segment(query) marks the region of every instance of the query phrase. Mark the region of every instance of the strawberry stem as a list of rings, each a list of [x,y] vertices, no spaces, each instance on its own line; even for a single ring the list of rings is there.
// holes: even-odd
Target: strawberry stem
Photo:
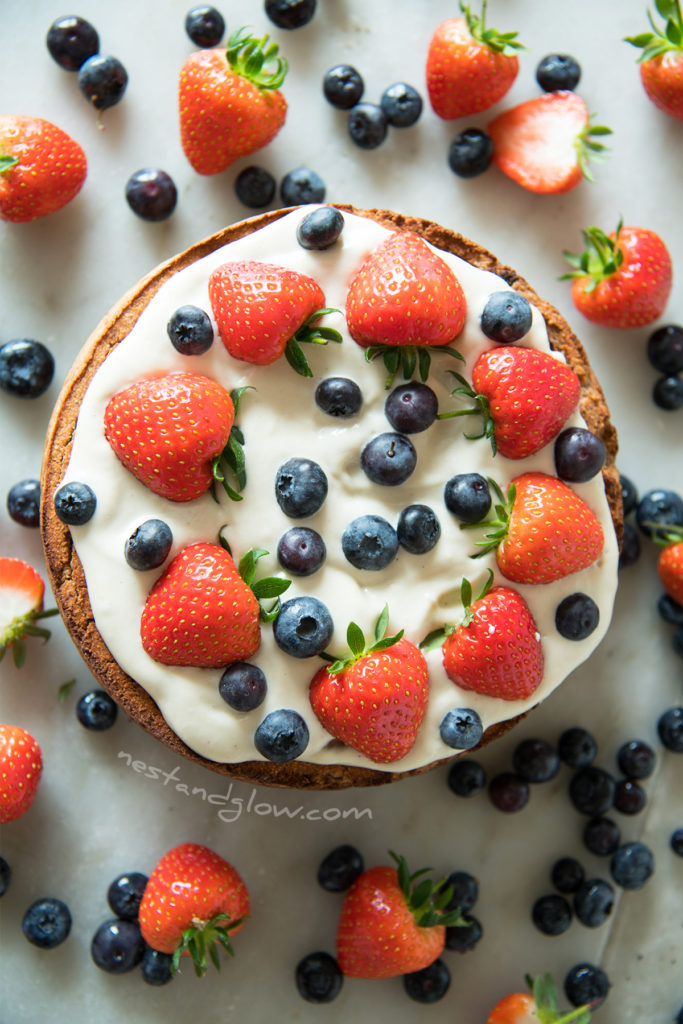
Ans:
[[[581,255],[564,251],[565,260],[575,269],[561,276],[561,280],[576,278],[586,278],[585,292],[589,293],[595,289],[599,283],[617,272],[623,263],[623,252],[618,244],[623,222],[620,218],[613,238],[608,237],[600,228],[593,226],[581,232],[586,246]]]
[[[633,36],[625,37],[624,41],[642,50],[638,63],[654,59],[668,52],[683,52],[683,18],[679,0],[656,0],[656,7],[659,14],[665,19],[663,27],[657,26],[650,11],[647,11],[647,17],[653,32],[646,32]]]
[[[453,886],[444,887],[444,878],[435,882],[421,877],[430,872],[431,868],[421,869],[411,874],[408,868],[406,859],[389,850],[390,855],[397,864],[398,883],[407,905],[419,927],[429,928],[440,925],[445,926],[461,925],[465,924],[460,907],[450,910],[446,909],[453,896]]]
[[[216,943],[220,943],[229,955],[235,956],[230,941],[229,932],[239,926],[246,918],[231,920],[227,913],[221,913],[206,922],[194,918],[192,926],[186,929],[183,933],[181,942],[174,953],[171,968],[173,974],[178,973],[181,957],[187,953],[192,960],[196,976],[201,978],[207,971],[207,953],[217,970],[221,970]]]
[[[495,28],[486,28],[486,18],[487,0],[482,0],[481,16],[473,14],[469,5],[460,0],[460,9],[464,16],[469,30],[473,38],[495,53],[500,53],[509,56],[517,51],[527,49],[524,45],[517,41],[518,32],[499,33]]]
[[[19,163],[19,157],[7,155],[0,155],[0,174],[3,174],[10,170]]]
[[[25,636],[41,637],[45,642],[52,636],[49,630],[34,625],[35,622],[41,619],[56,616],[57,608],[44,610],[33,610],[23,615],[15,616],[6,627],[0,637],[0,660],[1,662],[7,650],[11,648],[15,668],[21,668],[25,662],[26,648],[24,641]]]
[[[251,589],[259,604],[260,612],[259,616],[262,622],[273,622],[280,610],[280,596],[291,586],[291,580],[280,577],[265,577],[255,581],[256,565],[259,559],[270,554],[266,549],[250,549],[240,560],[237,567],[239,575],[247,586]],[[273,604],[267,609],[262,601],[275,599]]]
[[[369,363],[381,356],[388,373],[384,388],[389,389],[392,385],[399,368],[405,381],[411,379],[417,366],[420,378],[423,382],[427,381],[431,365],[431,357],[433,353],[440,352],[465,362],[464,358],[458,350],[450,346],[438,345],[429,346],[425,345],[410,345],[400,346],[380,344],[367,347],[365,353],[365,360]]]
[[[466,439],[475,440],[485,437],[490,441],[494,457],[497,453],[497,444],[494,431],[495,424],[491,416],[489,399],[484,395],[477,393],[463,376],[455,371],[447,371],[460,382],[460,386],[451,391],[452,395],[461,394],[472,399],[474,404],[470,407],[437,414],[437,419],[441,420],[460,416],[478,414],[482,419],[482,427],[479,433],[473,434],[465,434]]]
[[[248,27],[242,27],[233,33],[228,40],[226,54],[231,69],[237,74],[251,82],[260,89],[266,91],[275,90],[283,83],[288,70],[288,62],[284,57],[278,56],[279,46],[272,41],[268,46],[269,38],[267,34],[260,39],[252,35]],[[274,61],[276,66],[269,71],[265,68]]]
[[[292,368],[300,375],[306,377],[312,377],[313,373],[300,346],[304,343],[326,344],[330,341],[341,344],[342,336],[336,329],[324,326],[318,326],[318,322],[324,315],[341,312],[333,308],[325,308],[314,311],[311,315],[289,340],[285,348],[285,357]]]
[[[374,642],[368,646],[362,630],[354,621],[350,622],[347,628],[347,642],[350,654],[344,657],[336,658],[325,651],[320,655],[325,660],[330,662],[327,670],[330,675],[338,674],[358,661],[364,656],[386,650],[397,643],[404,636],[404,630],[400,630],[397,634],[386,636],[388,625],[388,606],[385,605],[375,625],[374,634]]]

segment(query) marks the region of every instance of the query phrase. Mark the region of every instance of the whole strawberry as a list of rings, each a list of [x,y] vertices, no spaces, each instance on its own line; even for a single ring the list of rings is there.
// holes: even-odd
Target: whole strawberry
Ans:
[[[374,979],[392,977],[420,970],[435,961],[444,949],[447,926],[463,922],[460,910],[449,911],[445,909],[452,897],[452,890],[423,879],[427,869],[410,874],[405,859],[392,854],[397,866],[378,866],[368,869],[358,877],[347,892],[342,906],[337,933],[337,961],[343,974],[350,977]]]
[[[376,624],[374,642],[368,647],[361,629],[353,622],[346,632],[351,655],[320,669],[313,678],[310,688],[311,705],[319,721],[333,736],[377,763],[391,763],[405,756],[413,746],[425,713],[428,696],[428,673],[424,657],[418,648],[403,637],[403,631],[387,637],[388,612],[385,607]]]
[[[53,123],[38,117],[15,115],[0,115],[0,219],[17,223],[31,221],[58,211],[78,194],[86,177],[88,163],[82,147],[64,131]]]
[[[38,572],[23,560],[10,557],[0,557],[0,662],[7,650],[11,649],[14,663],[18,669],[22,666],[26,657],[25,637],[33,636],[48,640],[50,631],[36,625],[37,620],[56,615],[57,609],[44,610],[44,583]]]
[[[662,29],[656,25],[648,10],[648,18],[653,31],[629,37],[624,40],[643,50],[639,60],[641,82],[648,97],[660,110],[679,120],[683,120],[683,19],[679,0],[659,0],[656,4],[657,10],[666,20]]]
[[[510,993],[497,1002],[487,1018],[486,1024],[589,1024],[591,1019],[590,1010],[591,1006],[587,1004],[568,1011],[558,1010],[557,990],[551,976],[547,974],[533,979],[527,976],[527,982],[531,991],[524,993]]]
[[[230,938],[242,928],[250,911],[250,900],[246,886],[237,871],[225,860],[207,847],[194,843],[184,843],[168,851],[155,866],[146,885],[139,909],[140,929],[145,942],[154,949],[173,956],[172,971],[178,971],[181,956],[191,956],[197,977],[207,972],[207,953],[216,967],[220,968],[217,943],[233,956]]]
[[[665,590],[670,597],[679,604],[683,605],[683,528],[664,524],[656,524],[656,530],[653,530],[652,536],[655,541],[662,546],[657,565],[659,578]]]
[[[659,318],[665,310],[672,289],[673,273],[671,257],[662,239],[652,230],[635,227],[624,227],[620,220],[615,232],[607,235],[599,228],[591,227],[582,232],[586,248],[580,256],[565,251],[564,256],[574,269],[565,275],[563,279],[572,279],[571,294],[574,305],[589,320],[602,326],[617,328],[630,328],[644,326]]]
[[[482,12],[480,17],[472,13],[470,7],[460,0],[460,7],[463,17],[449,19],[438,26],[430,41],[426,64],[427,89],[432,108],[442,119],[454,119],[483,111],[498,102],[511,87],[518,73],[519,65],[515,51],[525,48],[516,40],[517,32],[500,33],[495,29],[486,27],[486,0],[482,4]]]
[[[18,819],[29,809],[35,797],[42,773],[43,764],[40,746],[33,736],[23,729],[17,726],[2,724],[0,728],[0,823],[5,824]]]
[[[241,28],[228,39],[227,49],[198,49],[187,58],[181,69],[179,83],[179,110],[181,145],[195,172],[205,175],[220,173],[241,157],[249,155],[269,143],[284,124],[288,104],[279,90],[288,69],[287,60],[277,56],[278,46],[266,36],[258,40],[245,28]],[[274,68],[267,70],[273,61]]]

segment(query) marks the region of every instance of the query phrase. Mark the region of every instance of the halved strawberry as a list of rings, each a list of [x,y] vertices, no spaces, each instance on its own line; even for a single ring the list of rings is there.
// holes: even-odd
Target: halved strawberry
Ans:
[[[657,11],[666,19],[663,28],[658,28],[648,10],[648,19],[653,31],[626,38],[625,41],[643,50],[638,59],[642,84],[648,97],[660,110],[679,120],[683,120],[683,18],[679,0],[656,0]]]
[[[2,724],[0,728],[0,823],[5,824],[18,819],[28,810],[34,800],[41,776],[43,767],[42,752],[36,739],[25,730],[17,726]]]
[[[586,1004],[567,1011],[558,1010],[557,990],[551,975],[547,974],[533,979],[527,975],[526,981],[531,991],[524,993],[510,993],[497,1002],[487,1018],[486,1024],[590,1024],[591,1017],[590,1010],[595,1004]]]
[[[57,609],[44,610],[44,583],[38,572],[23,560],[10,557],[0,557],[0,661],[8,649],[12,650],[14,664],[19,668],[25,662],[26,650],[24,639],[27,636],[35,636],[47,640],[51,634],[48,630],[34,625],[38,620],[56,615]]]

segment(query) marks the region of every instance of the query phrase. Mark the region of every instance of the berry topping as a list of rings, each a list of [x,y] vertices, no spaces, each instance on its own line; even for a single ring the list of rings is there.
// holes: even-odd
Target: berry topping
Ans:
[[[25,913],[22,922],[23,934],[30,943],[42,949],[52,949],[64,942],[70,934],[72,923],[71,913],[67,905],[60,899],[47,897],[40,899],[31,904]]]
[[[127,72],[121,61],[114,57],[96,54],[86,60],[81,66],[78,72],[78,85],[83,95],[99,111],[110,108],[120,102],[126,90],[128,82]]]
[[[264,758],[277,763],[288,763],[301,755],[308,745],[309,733],[305,720],[298,712],[287,709],[278,709],[267,715],[258,727],[254,735],[254,743],[257,750]]]
[[[276,181],[272,174],[265,168],[258,166],[248,166],[241,171],[235,180],[235,192],[239,200],[246,206],[253,209],[259,209],[265,207],[273,200],[276,190]]]
[[[278,559],[283,568],[292,575],[299,576],[308,576],[318,571],[324,563],[326,556],[326,549],[325,544],[320,534],[311,529],[303,527],[294,527],[286,532],[280,539],[277,551]]]
[[[247,662],[239,661],[227,667],[222,674],[219,684],[219,692],[224,701],[234,710],[241,712],[251,711],[263,704],[267,691],[267,682],[263,671],[256,665]]]
[[[480,763],[471,759],[459,758],[452,763],[448,773],[447,782],[449,787],[457,796],[466,797],[471,797],[483,789],[486,783],[486,771]]]
[[[304,249],[313,250],[326,250],[336,243],[341,235],[344,225],[344,219],[342,213],[333,206],[324,206],[309,213],[302,219],[297,227],[297,241]]]
[[[466,708],[456,708],[448,711],[441,721],[439,729],[442,741],[451,748],[458,749],[472,749],[478,745],[483,735],[483,726],[479,714],[474,710]]]
[[[118,876],[110,884],[107,895],[107,901],[113,913],[120,919],[132,921],[137,920],[141,900],[148,880],[147,876],[139,872],[129,872]]]
[[[325,97],[331,105],[339,109],[347,110],[355,106],[361,99],[364,89],[363,79],[355,68],[346,64],[334,65],[327,71],[323,80],[323,90]]]
[[[597,744],[593,736],[585,729],[581,727],[573,727],[564,731],[560,736],[558,742],[558,753],[562,761],[571,767],[582,768],[589,766],[593,761],[597,753]]]
[[[670,324],[656,329],[649,337],[647,343],[647,357],[652,366],[662,373],[667,375],[676,374],[683,371],[683,326]]]
[[[536,79],[540,87],[546,92],[552,92],[560,90],[574,90],[578,84],[581,76],[581,68],[576,59],[570,55],[557,53],[545,56],[538,64],[536,68]]]
[[[48,388],[52,381],[55,367],[54,359],[50,351],[41,342],[29,339],[17,339],[6,343],[0,347],[0,389],[16,397],[31,399],[40,397]]]
[[[394,429],[403,434],[409,434],[421,432],[429,428],[435,420],[438,412],[438,400],[433,390],[425,384],[418,382],[412,382],[398,386],[390,393],[386,400],[384,410],[387,418]]]
[[[587,927],[598,927],[606,921],[614,906],[614,891],[609,882],[600,878],[594,878],[583,881],[574,895],[573,901],[574,911],[578,920]]]
[[[374,514],[359,516],[349,524],[343,532],[341,540],[343,553],[349,562],[357,568],[378,571],[389,565],[397,554],[399,545],[397,533],[387,520]]]
[[[87,729],[93,731],[103,731],[112,727],[116,721],[118,709],[117,705],[105,691],[96,688],[84,695],[79,701],[76,707],[76,715],[79,722]]]
[[[287,206],[302,205],[313,203],[323,203],[326,191],[325,183],[317,172],[305,167],[301,167],[288,172],[283,178],[280,184],[280,194],[283,204]]]
[[[264,7],[265,13],[272,22],[281,29],[292,30],[302,27],[310,22],[316,12],[317,0],[265,0]]]
[[[167,219],[174,211],[177,201],[177,191],[174,181],[168,173],[158,168],[143,168],[131,175],[125,186],[125,197],[132,211],[142,219],[151,222],[157,222]]]
[[[387,87],[382,94],[380,100],[380,105],[390,125],[400,128],[412,126],[419,118],[422,112],[423,101],[416,89],[407,83],[399,82]]]
[[[455,137],[449,148],[448,157],[448,163],[452,171],[461,178],[473,178],[485,172],[489,167],[493,159],[493,142],[488,132],[479,128],[472,127],[466,129]]]
[[[423,554],[431,550],[439,540],[441,533],[441,528],[437,517],[432,509],[428,506],[420,504],[414,504],[403,509],[400,514],[396,530],[400,546],[405,550],[413,554]]]
[[[99,47],[99,39],[97,31],[86,19],[76,16],[65,16],[57,19],[49,28],[46,39],[46,44],[51,57],[66,71],[77,71],[88,58],[98,53]]]
[[[304,595],[284,602],[274,624],[274,637],[281,650],[295,658],[306,658],[318,655],[325,649],[331,638],[334,628],[332,619],[328,609],[320,600],[312,596]]]
[[[278,504],[283,513],[291,518],[302,518],[314,515],[322,507],[328,492],[328,481],[325,473],[318,463],[304,458],[290,458],[277,471],[275,479],[275,496]]]
[[[599,609],[595,601],[587,595],[579,592],[567,595],[556,608],[555,617],[555,625],[558,633],[566,639],[577,641],[587,638],[596,628],[599,622]]]
[[[519,293],[511,289],[493,293],[488,297],[480,318],[481,329],[486,336],[497,343],[506,345],[515,343],[523,338],[531,328],[533,317],[531,307],[527,299]]]
[[[606,449],[601,439],[587,429],[579,427],[570,427],[561,431],[555,440],[554,451],[555,468],[560,478],[571,483],[581,483],[591,479],[602,469],[606,458]]]
[[[403,985],[408,997],[419,1003],[426,1004],[431,1004],[441,1000],[446,994],[451,984],[451,975],[449,969],[443,960],[439,958],[432,963],[418,971],[410,972],[403,975]]]
[[[541,783],[549,781],[557,775],[560,765],[560,760],[556,750],[548,741],[534,738],[529,738],[520,742],[516,747],[513,753],[513,770],[522,778],[531,783]]]
[[[40,499],[41,491],[39,479],[29,478],[18,482],[11,487],[7,495],[6,507],[9,515],[12,520],[25,527],[34,528],[39,527],[40,513]]]
[[[652,852],[646,845],[640,842],[629,842],[621,846],[614,852],[610,864],[610,873],[616,884],[625,889],[630,890],[640,889],[648,881],[655,869],[655,864]]]
[[[348,133],[353,143],[360,148],[368,150],[375,149],[383,143],[386,137],[388,129],[388,120],[386,114],[381,106],[365,101],[357,103],[350,109],[348,119]]]
[[[360,460],[362,469],[372,482],[385,486],[396,486],[402,484],[413,474],[417,461],[417,454],[410,440],[401,433],[386,432],[368,441],[362,450]]]
[[[329,954],[325,952],[315,952],[307,955],[300,960],[295,969],[295,980],[298,991],[302,998],[311,1003],[318,1004],[328,1003],[334,1000],[340,993],[343,981],[343,975],[336,960]]]
[[[207,5],[200,5],[192,8],[187,14],[185,21],[185,29],[188,36],[195,45],[202,48],[208,48],[218,46],[225,32],[225,21],[220,12],[214,7]]]
[[[613,806],[615,779],[605,770],[593,765],[587,765],[580,768],[571,779],[569,787],[569,797],[576,810],[591,817],[601,816]]]
[[[343,844],[330,851],[321,862],[318,870],[317,879],[320,886],[328,892],[345,892],[362,873],[364,869],[364,861],[360,852],[353,846],[349,844]]]
[[[62,522],[70,526],[76,526],[83,525],[91,520],[95,512],[97,502],[95,494],[87,484],[76,481],[73,481],[62,485],[54,495],[54,503],[55,513]]]
[[[150,519],[142,523],[126,541],[124,551],[126,561],[131,568],[140,571],[144,571],[157,568],[163,564],[170,552],[173,540],[171,529],[166,522],[158,519]]]
[[[478,473],[464,473],[451,477],[444,486],[444,502],[448,510],[464,523],[477,523],[482,521],[489,512],[491,505],[491,496],[488,481]]]
[[[567,900],[563,896],[555,894],[549,894],[536,899],[533,905],[531,914],[534,925],[544,934],[551,936],[559,935],[566,931],[572,920],[571,908]]]
[[[140,932],[140,927],[137,921],[110,919],[100,925],[93,936],[90,949],[92,959],[96,966],[108,974],[122,974],[131,971],[141,963],[145,949],[145,943]]]
[[[315,401],[318,407],[329,416],[340,418],[350,418],[356,415],[361,409],[363,400],[360,388],[356,382],[347,378],[339,377],[330,377],[324,379],[317,385],[315,393]]]
[[[211,346],[214,339],[214,333],[210,318],[205,311],[193,305],[183,305],[174,311],[167,325],[167,333],[174,348],[183,355],[191,356],[204,354]]]

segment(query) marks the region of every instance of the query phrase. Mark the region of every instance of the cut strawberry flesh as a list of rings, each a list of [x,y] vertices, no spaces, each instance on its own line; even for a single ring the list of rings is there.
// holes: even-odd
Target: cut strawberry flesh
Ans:
[[[24,616],[33,611],[42,607],[44,592],[44,584],[37,571],[20,559],[10,558],[0,558],[0,628],[9,625],[15,618]]]

